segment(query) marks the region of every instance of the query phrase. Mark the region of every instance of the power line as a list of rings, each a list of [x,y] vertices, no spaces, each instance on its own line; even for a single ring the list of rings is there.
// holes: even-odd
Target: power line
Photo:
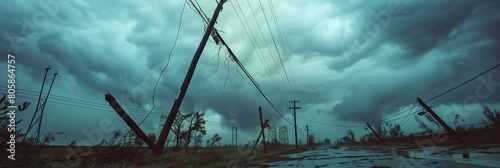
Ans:
[[[402,123],[400,123],[400,127],[402,128],[404,124],[405,125],[412,117],[409,117],[405,122],[404,118]],[[412,113],[411,113],[407,116],[413,115],[417,112],[421,111],[419,110],[423,108],[421,106],[421,108],[416,110],[416,112]]]
[[[424,102],[428,102],[433,100],[456,89],[477,78],[494,69],[498,67],[499,65],[500,67],[500,64],[498,64],[489,69],[481,73],[466,81],[446,91],[427,100]]]
[[[185,7],[187,3],[187,0],[185,0],[181,13],[179,21],[179,25],[177,30],[176,37],[174,41],[174,43],[169,53],[166,65],[165,66],[161,72],[155,85],[153,90],[152,101],[153,106],[149,112],[146,116],[138,125],[139,126],[143,123],[152,112],[154,109],[156,105],[155,104],[155,95],[157,86],[163,74],[167,68],[170,62],[171,56],[175,47],[177,43],[180,32],[182,21],[183,16]]]
[[[270,56],[274,63],[277,69],[280,69],[276,61],[272,55],[273,55],[271,49],[268,47],[267,46],[268,44],[266,39],[264,35],[260,25],[255,14],[251,5],[249,1],[250,0],[247,0],[248,5],[249,9],[251,12],[258,29],[261,35],[267,49],[268,49]],[[277,71],[280,76],[285,83],[283,76],[279,70]],[[282,91],[281,90],[278,86],[278,91]],[[283,101],[286,102],[286,100]]]
[[[298,116],[297,117],[305,120],[311,122],[318,124],[325,125],[325,126],[340,127],[366,127],[363,125],[341,125],[329,124],[316,121],[311,120]]]
[[[385,122],[386,123],[398,120],[406,117],[406,115],[401,117],[395,118],[394,117],[398,116],[396,115],[394,116],[392,116],[386,119],[383,119],[376,122],[374,122],[369,124],[374,125],[380,124]],[[401,113],[399,114],[401,114],[408,111],[412,109],[413,108],[408,108],[410,109],[405,110]],[[394,118],[395,119],[387,120],[390,118]],[[414,113],[410,113],[413,114],[418,113],[416,112],[412,112]]]
[[[93,110],[112,113],[116,113],[113,111],[108,109],[109,106],[85,100],[77,99],[69,97],[55,95],[51,93],[51,100],[46,101],[56,105],[61,105],[73,107],[80,108],[88,110]],[[22,89],[15,89],[18,90],[16,97],[23,98],[33,100],[37,100],[35,93],[29,93],[31,92],[36,92]],[[207,120],[207,124],[212,124],[212,126],[218,126],[226,128],[237,127],[232,125],[223,124],[218,122],[212,121]],[[259,131],[260,129],[253,127],[247,127],[237,126],[243,131]],[[144,116],[147,114],[131,111],[133,112],[127,112],[128,114],[136,116]],[[158,114],[153,114],[149,116],[152,117],[159,118],[162,116]],[[0,91],[7,91],[6,87],[0,86]],[[142,112],[148,112],[143,110],[138,110]],[[43,96],[47,94],[42,94]],[[44,104],[40,105],[43,106]],[[270,113],[273,114],[275,113]]]
[[[248,78],[256,88],[271,106],[284,120],[291,124],[291,122],[286,119],[279,111],[264,93],[259,86],[255,80],[252,76],[247,70],[244,66],[235,55],[231,49],[217,31],[215,31],[216,37],[220,40],[221,44],[221,45],[225,46],[228,52],[229,52],[229,56],[233,59],[242,70]]]
[[[281,90],[273,75],[271,75],[271,71],[267,61],[263,55],[264,55],[250,26],[248,22],[238,1],[236,1],[236,3],[241,14],[246,24],[246,27],[245,25],[241,19],[241,18],[235,6],[231,1],[234,10],[244,29],[246,34],[255,50],[258,57],[270,79],[276,89],[278,94],[285,103],[286,103],[286,99],[285,99]],[[247,33],[250,32],[251,36]],[[247,32],[247,28],[248,26],[248,31]]]
[[[295,80],[296,81],[293,70],[290,65],[290,62],[285,45],[280,28],[274,7],[272,1],[273,0],[268,0],[271,11],[276,28],[278,33],[277,32],[281,44],[287,66],[291,75],[292,80],[292,84],[293,84],[296,89],[297,87]],[[293,91],[293,92],[295,95],[295,91]],[[295,97],[295,99],[299,99],[296,97]]]
[[[401,125],[404,121],[405,123],[406,118],[411,115],[413,109],[416,105],[417,101],[416,100],[412,107],[408,113],[408,115],[406,115],[402,122],[398,125],[402,126]]]
[[[112,112],[112,113],[114,112],[110,110],[106,110],[104,107],[88,106],[84,106],[76,104],[72,104],[75,102],[66,103],[62,102],[65,101],[60,99],[55,98],[51,98],[53,99],[46,101],[55,104],[57,104],[69,106],[81,108],[86,109],[90,109],[99,111]],[[18,93],[20,94],[16,95],[17,97],[29,99],[34,100],[36,100],[36,98],[22,95],[24,93]],[[129,113],[132,115],[140,115],[144,116],[145,114],[142,113],[128,112]],[[4,90],[2,89],[0,89],[0,90]]]
[[[78,103],[74,101],[68,101],[64,99],[56,98],[51,98],[53,99],[46,101],[56,105],[61,105],[73,107],[80,108],[88,110],[93,110],[114,113],[111,109],[109,111],[107,107],[93,106],[87,105],[85,106]],[[16,95],[17,97],[22,98],[33,100],[36,100],[35,96],[37,96],[35,94],[25,93],[21,92]],[[227,128],[236,127],[236,126],[224,124],[218,122],[212,121],[207,120],[206,124],[210,124],[212,126],[217,126]],[[238,128],[241,128],[243,132],[248,131],[256,131],[260,130],[258,128],[250,127],[243,127],[239,126]],[[147,114],[141,113],[131,112],[127,112],[128,114],[138,116],[143,116]],[[155,117],[159,118],[162,116],[156,115],[150,115],[150,117]],[[7,89],[4,89],[0,88],[0,90],[6,91],[5,90]],[[55,95],[51,95],[51,97],[53,96]]]
[[[96,106],[107,108],[110,106],[102,103],[94,102],[86,100],[78,99],[65,96],[55,95],[57,94],[51,94],[51,99],[55,99],[61,101],[65,101],[80,104],[91,106],[93,107]],[[20,89],[16,88],[17,93],[21,93],[34,96],[38,95],[38,92],[24,89]],[[143,112],[147,112],[146,110],[134,109],[128,107],[124,107],[125,110],[130,111]],[[3,86],[0,86],[0,90],[7,90],[7,87]],[[42,96],[46,96],[46,93],[42,93]]]
[[[288,82],[288,84],[292,92],[294,97],[296,98],[294,90],[292,86],[289,78],[284,66],[283,61],[281,57],[281,55],[279,51],[273,34],[270,27],[265,11],[261,2],[261,0],[259,0],[259,3],[265,19],[266,23],[271,35],[275,48],[281,64],[283,69],[283,71]]]
[[[500,66],[500,64],[498,64],[494,66],[479,74],[464,82],[446,91],[431,98],[425,101],[426,102],[427,102],[431,101],[448,93],[470,82],[475,79]],[[374,124],[378,123],[394,121],[395,120],[386,121],[384,120],[387,120],[391,118],[393,118],[406,112],[409,111],[414,107],[417,105],[413,104],[415,105],[411,107],[388,118],[377,121],[371,123],[369,124]],[[400,119],[404,117],[400,117],[394,120]],[[415,114],[416,112],[412,113]]]

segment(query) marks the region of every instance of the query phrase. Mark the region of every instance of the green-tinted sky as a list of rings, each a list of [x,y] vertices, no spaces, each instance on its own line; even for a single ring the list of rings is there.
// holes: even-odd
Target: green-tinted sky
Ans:
[[[300,99],[297,124],[302,138],[305,133],[305,125],[311,125],[312,132],[319,138],[337,138],[344,135],[348,128],[329,126],[324,124],[351,126],[360,135],[365,133],[363,125],[367,122],[374,122],[391,116],[414,105],[417,96],[427,100],[500,63],[500,15],[500,1],[478,0],[419,1],[409,0],[333,0],[292,0],[272,1],[272,7],[268,0],[229,0],[220,14],[216,27],[233,51],[273,104],[289,121],[293,121],[289,100]],[[122,105],[135,110],[128,110],[136,122],[140,122],[151,108],[154,84],[169,59],[169,64],[156,90],[155,99],[156,108],[141,127],[148,133],[157,133],[159,116],[170,110],[192,58],[204,32],[204,24],[200,16],[187,5],[182,16],[179,38],[170,58],[169,54],[176,37],[184,1],[127,1],[13,0],[8,0],[0,4],[0,53],[5,59],[0,59],[0,69],[6,69],[6,55],[10,53],[16,56],[18,101],[32,101],[30,109],[17,117],[24,119],[20,127],[25,129],[33,114],[46,66],[51,65],[48,81],[52,80],[52,73],[59,72],[46,107],[42,132],[67,132],[58,138],[58,143],[66,144],[73,139],[92,141],[81,132],[99,129],[99,122],[110,120],[116,129],[128,128],[106,103],[104,93],[111,92]],[[206,112],[208,136],[218,133],[222,134],[224,143],[231,143],[231,126],[240,127],[240,142],[252,141],[257,134],[259,105],[264,109],[264,118],[270,119],[273,125],[288,125],[291,143],[292,127],[277,114],[226,53],[225,49],[210,41],[204,51],[182,106],[181,112],[196,110]],[[479,104],[499,105],[499,70],[496,69],[475,80],[428,103],[452,126],[455,114],[461,114],[467,124],[479,123],[482,109]],[[210,18],[216,6],[216,1],[199,1],[201,8]],[[406,132],[420,131],[412,114],[403,128]],[[403,117],[393,123],[404,123]],[[6,81],[0,89],[5,92]],[[2,81],[8,79],[4,74]]]

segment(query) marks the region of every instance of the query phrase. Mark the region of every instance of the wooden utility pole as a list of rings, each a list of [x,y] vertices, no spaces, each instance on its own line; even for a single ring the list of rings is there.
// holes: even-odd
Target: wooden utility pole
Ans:
[[[41,108],[41,112],[40,114],[38,130],[37,135],[37,139],[36,141],[37,143],[40,142],[40,136],[42,124],[43,118],[44,110],[47,104],[48,100],[50,94],[55,80],[57,75],[58,75],[58,74],[57,70],[54,74],[54,76],[51,82],[48,92],[44,101],[44,102],[43,106],[39,107]]]
[[[307,148],[309,148],[309,125],[306,125],[306,134],[307,142],[306,140],[307,144]]]
[[[161,153],[161,150],[157,148],[157,147],[152,141],[139,127],[130,117],[118,103],[114,97],[108,92],[109,93],[105,94],[105,99],[115,111],[125,122],[131,129],[136,135],[138,137],[143,140],[154,153],[157,154]]]
[[[42,84],[38,99],[37,104],[35,110],[35,111],[29,125],[27,130],[26,132],[26,136],[24,136],[23,141],[27,138],[29,134],[28,134],[36,122],[34,124],[35,117],[40,108],[39,109],[40,105],[41,99],[42,94],[46,79],[48,72],[50,69],[51,65],[48,66],[50,67],[45,68],[45,73]],[[38,121],[38,118],[37,119]]]
[[[430,107],[424,102],[419,98],[417,98],[418,103],[428,111],[431,115],[432,116],[443,126],[448,133],[460,143],[463,143],[463,141],[454,130],[445,123]]]
[[[366,123],[367,125],[374,134],[379,140],[380,141],[381,141],[384,146],[386,145],[384,141],[382,139],[376,132],[376,131],[373,130],[369,123]]]
[[[293,103],[293,107],[289,107],[289,109],[293,109],[294,111],[294,121],[295,137],[295,146],[297,150],[298,148],[298,144],[297,131],[296,116],[296,111],[297,109],[301,109],[301,108],[296,106],[296,103],[301,101],[295,100],[292,101],[288,101],[291,103]]]
[[[220,0],[218,5],[214,12],[214,13],[206,29],[203,37],[194,55],[191,63],[185,78],[180,89],[180,92],[171,109],[164,126],[159,136],[156,146],[162,151],[166,140],[176,116],[180,107],[189,85],[192,78],[198,62],[206,44],[215,24],[223,5],[227,0]]]
[[[252,155],[256,147],[256,146],[258,143],[260,139],[261,135],[263,135],[264,131],[265,130],[261,129],[261,132],[260,132],[256,141],[254,144],[254,145],[252,149],[251,155]],[[269,120],[266,119],[263,125],[267,126]]]
[[[259,107],[259,111],[260,117],[261,128],[263,140],[264,153],[267,153],[266,143],[265,134],[265,130],[264,132],[266,125],[264,125],[262,115],[262,109],[263,108]]]

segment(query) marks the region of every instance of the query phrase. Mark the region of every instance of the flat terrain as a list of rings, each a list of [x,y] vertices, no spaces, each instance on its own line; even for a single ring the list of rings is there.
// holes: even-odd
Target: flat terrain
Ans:
[[[335,148],[325,146],[316,148],[316,149],[298,153],[271,157],[261,161],[246,165],[245,167],[476,167],[480,168],[485,167],[500,167],[500,145],[486,145],[473,148],[464,149],[453,147],[428,147],[416,149],[405,147],[390,147],[376,146],[372,147],[360,146],[354,146]],[[469,158],[463,158],[463,153],[469,153]]]

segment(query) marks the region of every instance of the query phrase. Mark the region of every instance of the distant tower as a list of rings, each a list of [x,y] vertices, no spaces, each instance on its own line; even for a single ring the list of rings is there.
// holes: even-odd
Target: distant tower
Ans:
[[[157,135],[157,137],[160,135],[161,131],[163,128],[165,122],[167,118],[167,115],[163,115],[163,113],[160,118],[158,130]]]
[[[268,137],[269,135],[268,142],[271,143],[277,143],[277,137],[276,126],[269,126],[268,131]]]
[[[288,143],[288,131],[286,126],[284,125],[283,125],[279,127],[279,139],[280,137],[279,142],[280,144],[284,144],[287,145]]]

